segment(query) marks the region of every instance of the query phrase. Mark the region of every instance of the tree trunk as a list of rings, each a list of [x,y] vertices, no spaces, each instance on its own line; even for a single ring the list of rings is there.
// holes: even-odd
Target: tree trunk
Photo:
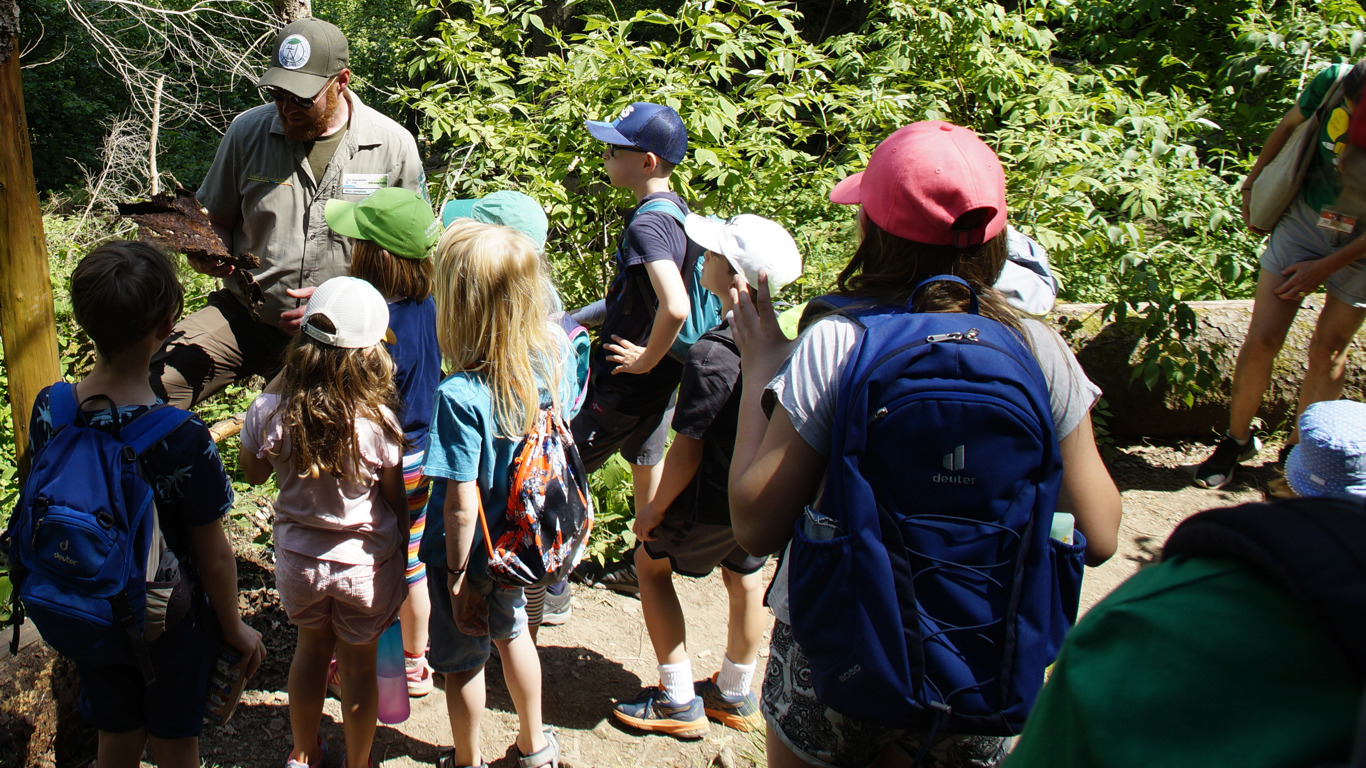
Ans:
[[[1104,425],[1112,434],[1131,436],[1168,436],[1201,435],[1227,430],[1228,402],[1234,365],[1251,317],[1252,301],[1191,302],[1199,328],[1194,344],[1213,353],[1220,385],[1197,399],[1193,407],[1187,407],[1161,382],[1153,391],[1132,377],[1140,340],[1135,319],[1101,325],[1102,304],[1059,304],[1049,318],[1069,342],[1090,379],[1103,389],[1109,412]],[[1292,327],[1272,373],[1272,380],[1259,414],[1269,428],[1288,426],[1296,411],[1299,390],[1307,364],[1306,354],[1315,322],[1326,298],[1321,294],[1307,298]],[[1362,376],[1366,355],[1355,341],[1350,353],[1344,399],[1366,400],[1366,378]]]
[[[19,51],[17,47],[19,18],[16,0],[0,0],[0,333],[6,369],[16,452],[21,475],[26,471],[29,417],[32,404],[40,389],[60,378],[52,292],[42,219],[36,191],[23,98]]]
[[[311,0],[273,0],[274,9],[283,26],[311,15]]]

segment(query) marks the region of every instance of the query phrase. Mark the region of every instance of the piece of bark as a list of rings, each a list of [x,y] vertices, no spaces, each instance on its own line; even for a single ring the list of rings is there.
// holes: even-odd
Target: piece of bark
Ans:
[[[216,443],[220,442],[239,433],[244,423],[244,414],[238,414],[217,422],[208,429],[212,440]]]
[[[264,294],[249,271],[260,267],[260,259],[251,253],[231,254],[215,231],[207,214],[199,205],[193,193],[180,187],[172,194],[158,194],[146,201],[117,203],[118,212],[138,224],[139,239],[170,251],[184,253],[187,257],[217,260],[231,265],[235,268],[232,275],[248,298],[253,319],[259,320],[259,310],[264,304]]]
[[[1163,381],[1153,391],[1131,373],[1138,362],[1140,336],[1136,317],[1122,322],[1101,323],[1101,304],[1058,304],[1048,318],[1071,345],[1088,377],[1103,390],[1110,414],[1104,421],[1110,434],[1128,436],[1206,436],[1227,430],[1233,368],[1251,317],[1252,301],[1189,302],[1198,319],[1197,337],[1190,343],[1213,353],[1217,386],[1197,398],[1192,408],[1185,405]],[[1271,384],[1258,414],[1270,428],[1287,427],[1296,412],[1299,392],[1307,365],[1307,351],[1313,328],[1325,299],[1322,294],[1306,298],[1273,369]],[[1362,375],[1366,354],[1355,341],[1349,353],[1344,399],[1366,400],[1366,378]]]

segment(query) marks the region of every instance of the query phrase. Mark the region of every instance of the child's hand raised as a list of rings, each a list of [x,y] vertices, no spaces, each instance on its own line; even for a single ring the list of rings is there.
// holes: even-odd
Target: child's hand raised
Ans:
[[[786,359],[795,343],[787,338],[779,326],[769,289],[767,272],[760,270],[756,295],[752,295],[743,275],[736,275],[729,290],[733,306],[732,322],[733,336],[741,355],[743,373],[747,381],[767,383]]]

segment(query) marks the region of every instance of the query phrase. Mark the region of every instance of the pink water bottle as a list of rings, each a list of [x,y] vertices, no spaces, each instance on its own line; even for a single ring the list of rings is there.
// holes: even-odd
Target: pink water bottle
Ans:
[[[400,621],[395,620],[381,636],[378,645],[377,663],[378,683],[378,718],[380,722],[391,725],[404,722],[409,717],[410,707],[405,670]]]

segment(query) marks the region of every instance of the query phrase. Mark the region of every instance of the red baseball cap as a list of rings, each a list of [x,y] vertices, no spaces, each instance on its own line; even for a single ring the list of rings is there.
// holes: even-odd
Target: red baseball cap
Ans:
[[[882,141],[873,152],[866,170],[843,179],[830,193],[830,201],[840,204],[861,204],[868,217],[882,229],[901,238],[927,244],[969,247],[991,240],[1006,226],[1005,175],[997,155],[971,130],[942,121],[923,121],[901,128]]]

